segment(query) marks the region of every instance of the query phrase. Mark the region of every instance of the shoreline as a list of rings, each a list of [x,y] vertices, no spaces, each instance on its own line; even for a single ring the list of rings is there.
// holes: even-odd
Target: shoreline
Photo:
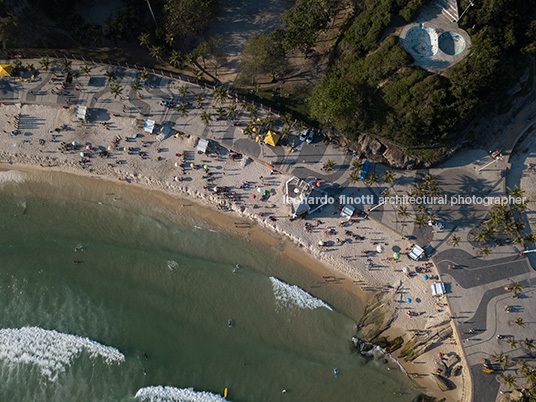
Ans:
[[[189,213],[192,208],[185,208],[185,202],[194,202],[203,209],[202,219],[242,236],[248,235],[253,241],[278,243],[277,236],[289,244],[283,248],[283,255],[305,265],[316,273],[329,273],[335,280],[335,284],[351,292],[364,304],[374,295],[369,292],[384,290],[387,283],[408,287],[415,300],[421,300],[418,307],[425,311],[422,317],[412,318],[397,312],[389,330],[384,334],[407,333],[411,327],[423,328],[435,319],[436,309],[429,295],[428,283],[416,278],[408,280],[402,272],[402,264],[394,264],[376,259],[379,267],[371,270],[365,268],[366,259],[359,256],[359,252],[375,248],[372,244],[384,244],[386,248],[398,244],[408,246],[401,236],[386,232],[384,228],[374,221],[360,219],[352,229],[365,237],[366,241],[331,246],[326,250],[318,247],[318,239],[325,239],[324,229],[331,226],[338,229],[340,219],[336,207],[316,213],[307,221],[322,220],[322,225],[309,233],[301,228],[302,221],[288,221],[281,205],[283,198],[281,189],[288,176],[282,174],[270,175],[270,168],[253,162],[241,168],[238,163],[217,155],[196,155],[191,138],[169,138],[161,142],[153,141],[148,150],[150,159],[141,161],[136,155],[129,155],[120,149],[111,153],[114,159],[127,161],[111,168],[112,159],[103,159],[92,155],[90,164],[78,165],[78,152],[60,153],[56,150],[61,140],[50,140],[50,130],[62,124],[74,125],[70,112],[46,106],[30,105],[11,105],[3,108],[3,112],[11,109],[12,114],[25,109],[25,115],[35,116],[46,121],[37,133],[32,130],[31,141],[46,140],[41,146],[28,145],[27,139],[4,135],[0,140],[1,169],[22,171],[34,169],[43,172],[52,171],[98,179],[110,186],[123,189],[125,184],[139,196],[136,200],[171,208],[181,208],[181,213]],[[61,142],[77,141],[103,147],[116,135],[125,135],[131,130],[129,118],[114,116],[111,132],[104,131],[99,127],[88,127],[71,129],[62,134]],[[176,182],[177,168],[172,155],[185,151],[194,153],[192,163],[199,165],[208,164],[214,179],[213,184],[232,188],[241,203],[219,197],[205,188],[202,169],[185,169],[184,181]],[[458,400],[460,396],[439,394],[431,378],[411,378],[429,394]],[[256,186],[270,189],[270,197],[267,203],[258,205],[259,201],[251,198]],[[430,373],[433,368],[433,358],[424,355],[418,371]],[[165,145],[168,150],[161,161],[154,159],[156,146],[161,147]],[[234,220],[252,221],[257,225],[237,227]],[[416,372],[416,367],[410,363],[399,361],[409,373]],[[246,181],[253,182],[253,188],[239,191],[239,184]],[[452,351],[458,349],[442,345],[442,350]],[[128,208],[129,204],[122,200],[122,207]],[[7,118],[3,129],[9,128]],[[172,205],[178,201],[181,206]],[[123,145],[135,145],[131,142]]]

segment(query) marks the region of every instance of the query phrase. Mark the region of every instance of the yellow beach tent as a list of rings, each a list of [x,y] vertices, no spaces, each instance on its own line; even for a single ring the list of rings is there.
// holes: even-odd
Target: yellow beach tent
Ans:
[[[269,130],[264,139],[264,141],[265,143],[272,146],[276,146],[277,143],[280,138],[280,135],[274,132],[270,131]]]
[[[0,65],[0,76],[11,76],[12,66],[8,64],[6,65]]]

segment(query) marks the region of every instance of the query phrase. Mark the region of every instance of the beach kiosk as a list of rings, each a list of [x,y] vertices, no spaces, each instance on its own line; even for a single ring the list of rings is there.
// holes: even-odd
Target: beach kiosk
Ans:
[[[415,261],[417,261],[423,257],[424,255],[424,251],[420,246],[416,245],[414,245],[408,256]]]
[[[203,139],[199,139],[197,146],[197,152],[200,153],[205,154],[207,150],[209,144],[209,140]]]
[[[12,66],[9,64],[5,65],[0,65],[0,76],[11,76]]]
[[[440,282],[438,282],[431,285],[432,296],[441,296],[446,293],[444,283]]]
[[[264,143],[265,143],[271,146],[275,147],[280,138],[280,135],[272,131],[268,131],[264,139]]]
[[[155,121],[150,119],[147,119],[145,122],[143,129],[143,131],[151,134],[153,133],[155,126]]]

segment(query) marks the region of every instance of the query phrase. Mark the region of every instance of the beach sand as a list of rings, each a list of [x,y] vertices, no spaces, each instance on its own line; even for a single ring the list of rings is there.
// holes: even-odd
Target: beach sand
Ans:
[[[401,271],[406,265],[413,273],[417,265],[403,256],[401,262],[395,263],[387,260],[397,248],[405,251],[411,244],[397,234],[371,220],[360,218],[354,223],[340,228],[339,205],[330,205],[303,220],[289,221],[287,208],[284,204],[283,185],[289,177],[278,173],[272,175],[270,168],[250,160],[247,164],[229,159],[225,149],[212,147],[209,155],[198,154],[195,150],[196,138],[184,136],[157,141],[155,136],[141,136],[126,143],[125,138],[137,132],[134,119],[120,116],[107,116],[108,130],[103,127],[99,116],[93,116],[93,122],[84,126],[75,121],[74,111],[49,106],[16,104],[1,107],[0,160],[4,171],[16,170],[21,173],[3,173],[2,180],[28,180],[38,192],[39,183],[56,182],[58,192],[47,195],[53,198],[72,196],[90,186],[100,187],[88,201],[105,203],[127,209],[137,207],[142,203],[161,208],[163,217],[172,220],[179,214],[200,217],[208,223],[256,241],[274,245],[281,242],[281,238],[289,239],[296,247],[287,242],[284,251],[285,255],[303,264],[326,278],[326,283],[334,284],[330,277],[337,277],[336,286],[343,286],[365,302],[388,284],[400,289],[398,293],[389,295],[397,302],[395,306],[396,317],[386,334],[391,338],[400,335],[407,341],[413,334],[408,330],[428,328],[450,317],[447,304],[439,312],[430,292],[430,283],[419,274],[409,278]],[[415,381],[432,395],[450,400],[468,400],[466,375],[451,378],[457,389],[441,393],[431,376],[438,351],[446,355],[459,352],[456,340],[452,338],[420,356],[412,363],[403,363],[408,373],[421,375]],[[82,149],[59,152],[62,142],[68,144],[75,140],[84,150],[89,143],[92,148],[81,158]],[[121,137],[116,149],[111,149],[109,157],[98,157],[98,150],[106,150],[117,136]],[[10,136],[15,115],[20,113],[20,135]],[[212,191],[215,185],[228,188],[230,196],[223,196]],[[343,233],[347,229],[365,238],[361,241],[352,240]],[[270,192],[268,200],[260,201],[259,187]],[[326,227],[333,227],[337,234],[329,236],[325,234]],[[203,167],[206,163],[212,181],[208,183]],[[319,241],[332,242],[331,246],[324,248],[318,247]],[[304,231],[305,221],[312,225],[312,231]],[[184,175],[177,166],[184,158]],[[380,243],[385,251],[381,253],[374,251]],[[68,174],[77,174],[79,179],[67,179]],[[407,311],[417,312],[418,316],[409,317]],[[368,260],[375,265],[369,269],[365,268]],[[246,182],[250,182],[249,188],[239,188]],[[133,153],[129,154],[125,147],[133,147]],[[336,238],[346,241],[337,246]],[[140,151],[146,153],[146,159],[139,156]],[[186,152],[187,158],[176,157]],[[248,224],[252,220],[261,226]],[[360,256],[367,250],[370,256]],[[56,132],[64,124],[67,128]],[[412,303],[404,302],[410,296]],[[80,159],[90,160],[81,164]],[[317,220],[323,222],[316,227]]]

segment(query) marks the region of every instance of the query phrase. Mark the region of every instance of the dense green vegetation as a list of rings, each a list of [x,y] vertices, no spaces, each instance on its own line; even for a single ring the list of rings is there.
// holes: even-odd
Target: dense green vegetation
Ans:
[[[306,50],[315,46],[320,34],[328,28],[330,22],[340,7],[341,2],[337,0],[298,0],[282,17],[282,27],[268,34],[253,35],[248,41],[241,55],[241,59],[239,83],[254,85],[258,83],[258,75],[270,75],[274,81],[286,72],[288,68],[286,57],[289,52],[296,49]]]
[[[523,0],[506,1],[482,0],[469,9],[462,21],[472,35],[472,50],[469,56],[442,75],[434,74],[412,66],[412,59],[398,43],[398,38],[391,36],[379,43],[382,34],[396,14],[410,21],[424,1],[380,0],[364,0],[357,5],[353,21],[343,35],[327,76],[314,88],[311,100],[311,113],[314,118],[353,139],[359,130],[373,133],[406,145],[437,144],[452,143],[465,124],[479,112],[492,111],[525,68],[527,61],[524,54],[536,52],[536,9]],[[469,1],[461,1],[460,10],[465,9]]]

